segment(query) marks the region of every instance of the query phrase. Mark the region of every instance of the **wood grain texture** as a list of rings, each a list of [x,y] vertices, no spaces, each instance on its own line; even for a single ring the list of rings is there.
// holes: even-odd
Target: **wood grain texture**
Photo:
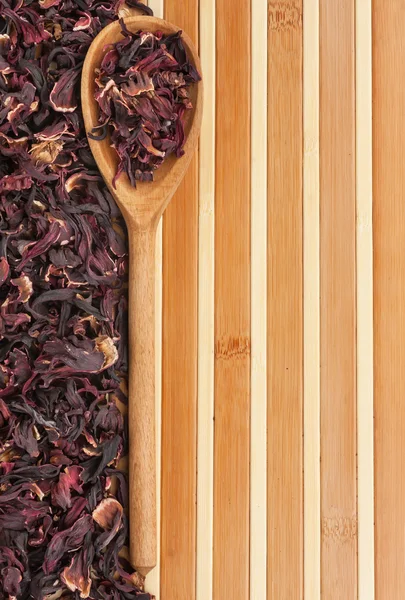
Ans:
[[[403,567],[405,560],[405,517],[404,513],[405,481],[404,457],[405,449],[405,407],[403,396],[405,385],[405,354],[404,350],[405,328],[405,257],[403,251],[405,240],[405,182],[403,164],[405,125],[405,99],[402,82],[405,69],[405,42],[403,34],[405,26],[405,5],[399,0],[374,0],[373,5],[373,189],[374,195],[373,218],[374,266],[374,354],[375,458],[376,600],[399,600],[403,598],[405,586],[405,573]]]
[[[303,174],[303,219],[304,237],[303,244],[304,266],[303,280],[304,290],[304,458],[304,599],[320,600],[320,558],[321,554],[320,531],[320,298],[320,265],[319,242],[320,215],[319,180],[319,0],[304,0],[303,13],[303,117],[304,139]]]
[[[355,121],[354,0],[320,2],[320,182],[321,324],[321,514],[322,520],[321,571],[321,595],[324,600],[340,599],[351,600],[357,599],[357,511],[356,488],[356,319],[355,182]]]
[[[356,0],[356,210],[357,214],[356,239],[357,287],[357,423],[358,457],[358,600],[375,600],[374,556],[374,469],[373,360],[373,254],[372,221],[373,192],[372,185],[372,0]]]
[[[267,306],[268,336],[267,354],[268,358],[268,411],[267,416],[268,438],[268,504],[267,508],[268,530],[268,578],[267,599],[293,598],[298,600],[303,598],[303,455],[302,449],[303,419],[303,322],[302,243],[303,231],[302,212],[302,147],[303,141],[302,118],[302,43],[302,2],[270,1],[268,8],[268,278],[268,302]]]
[[[214,499],[214,552],[213,599],[236,598],[249,598],[249,523],[250,371],[250,48],[250,0],[235,0],[230,8],[228,0],[216,0],[216,44],[217,48],[216,71],[216,165],[215,256],[215,378]]]
[[[198,155],[194,154],[186,176],[165,213],[163,232],[163,347],[162,384],[162,454],[164,461],[162,472],[161,574],[161,599],[186,598],[191,600],[195,599],[196,497],[197,359],[198,213]],[[166,19],[176,24],[187,32],[196,44],[198,43],[198,2],[189,0],[185,5],[173,0],[167,0],[164,7]]]

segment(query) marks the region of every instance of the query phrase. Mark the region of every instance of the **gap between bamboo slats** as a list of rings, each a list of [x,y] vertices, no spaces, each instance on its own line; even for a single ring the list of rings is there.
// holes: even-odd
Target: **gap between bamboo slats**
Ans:
[[[166,210],[163,227],[163,345],[162,368],[162,458],[161,509],[162,513],[161,532],[161,599],[195,599],[196,540],[196,469],[197,435],[197,316],[198,278],[198,152],[191,161],[184,179]],[[198,0],[189,0],[185,3],[180,3],[176,0],[165,0],[164,11],[166,19],[184,29],[198,47]]]
[[[200,55],[203,73],[204,87],[204,111],[200,137],[199,170],[199,237],[198,260],[198,415],[197,438],[197,517],[196,572],[196,600],[212,599],[213,575],[213,517],[214,429],[214,266],[215,260],[214,247],[215,225],[215,35],[215,0],[200,0]]]
[[[374,564],[374,471],[373,368],[373,252],[372,229],[372,18],[372,0],[356,0],[356,193],[357,215],[356,225],[357,259],[357,416],[358,476],[358,600],[375,600]]]
[[[357,600],[357,513],[356,466],[356,249],[355,156],[355,15],[353,0],[320,2],[320,257],[321,327],[321,539],[321,597],[327,599]]]
[[[215,230],[215,387],[214,486],[214,541],[213,600],[228,598],[244,599],[249,597],[249,486],[250,439],[250,283],[250,111],[251,27],[250,0],[234,0],[231,7],[228,0],[216,0],[216,113]]]
[[[251,249],[251,415],[250,447],[251,451],[250,494],[250,600],[266,598],[267,582],[267,369],[267,186],[267,53],[263,51],[267,44],[267,3],[251,0],[252,21],[251,98]]]
[[[268,575],[267,600],[277,600],[290,598],[303,599],[303,325],[303,221],[302,159],[303,155],[303,116],[302,112],[303,60],[302,0],[285,0],[268,3],[268,248],[268,289],[267,310],[268,332],[267,359],[267,381],[268,401],[267,416],[268,438],[267,520],[268,526]]]
[[[405,481],[404,457],[405,453],[405,405],[404,400],[405,378],[405,255],[403,251],[405,243],[405,184],[403,159],[405,148],[405,98],[403,84],[405,57],[404,33],[405,29],[405,13],[403,0],[373,0],[373,166],[373,236],[374,258],[374,343],[375,473],[375,552],[376,600],[403,600],[405,587],[405,515],[404,511]]]
[[[320,564],[321,560],[320,539],[320,356],[320,302],[319,298],[320,278],[319,234],[320,219],[319,178],[319,0],[304,0],[303,13],[303,63],[303,126],[304,134],[303,183],[304,271],[303,275],[304,285],[304,596],[305,600],[320,600]]]

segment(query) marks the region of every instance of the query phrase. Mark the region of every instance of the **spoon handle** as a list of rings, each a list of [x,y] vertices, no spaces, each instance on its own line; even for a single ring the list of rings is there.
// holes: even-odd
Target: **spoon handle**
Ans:
[[[130,544],[131,563],[142,575],[146,575],[156,564],[156,463],[155,440],[155,295],[155,258],[156,226],[151,226],[146,230],[129,230],[129,254],[130,258],[129,273],[129,398],[128,406],[129,450]]]

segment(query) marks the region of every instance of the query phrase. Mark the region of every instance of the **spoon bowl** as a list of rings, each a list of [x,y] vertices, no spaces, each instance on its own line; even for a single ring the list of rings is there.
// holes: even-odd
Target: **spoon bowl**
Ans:
[[[170,155],[155,172],[153,182],[137,182],[136,189],[132,186],[127,175],[123,172],[116,182],[116,189],[112,183],[118,164],[118,157],[108,136],[103,140],[88,139],[93,156],[106,183],[122,213],[127,225],[129,248],[129,277],[128,286],[129,300],[128,317],[129,351],[129,394],[128,398],[130,554],[132,566],[145,576],[156,564],[156,490],[155,415],[155,318],[154,314],[155,298],[155,250],[157,225],[161,216],[185,174],[198,141],[202,117],[203,87],[201,82],[190,87],[190,98],[194,109],[186,111],[184,155],[180,158]],[[118,42],[122,37],[120,22],[116,21],[104,28],[92,42],[83,65],[81,94],[83,115],[87,134],[98,124],[99,108],[95,98],[96,69],[100,67],[108,45]],[[166,35],[178,32],[179,28],[162,19],[146,16],[131,16],[124,19],[125,25],[132,32],[142,31],[155,33],[159,31]],[[201,68],[198,54],[190,38],[183,32],[181,38],[190,61],[201,75]]]
[[[129,216],[141,225],[152,215],[159,219],[183,177],[196,147],[201,125],[203,96],[202,81],[190,87],[190,98],[194,109],[185,112],[185,135],[184,154],[180,159],[171,154],[154,173],[154,182],[137,182],[137,188],[133,188],[125,172],[118,178],[115,190],[112,183],[118,164],[118,156],[108,137],[100,141],[88,138],[89,143],[93,156],[106,183],[122,211],[125,219]],[[90,132],[98,124],[99,108],[94,96],[96,90],[95,71],[100,66],[109,44],[114,44],[123,38],[120,23],[115,21],[103,29],[94,40],[89,49],[83,66],[81,95],[82,99],[82,109],[86,131]],[[124,19],[126,27],[133,32],[141,30],[153,33],[160,31],[166,35],[178,32],[180,28],[160,18],[144,16],[133,16]],[[197,50],[188,35],[183,32],[181,38],[191,62],[201,75],[201,67]]]

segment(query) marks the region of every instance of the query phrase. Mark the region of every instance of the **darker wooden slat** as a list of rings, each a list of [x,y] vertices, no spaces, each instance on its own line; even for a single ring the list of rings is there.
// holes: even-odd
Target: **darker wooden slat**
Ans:
[[[400,0],[373,0],[373,214],[374,272],[374,359],[375,457],[375,545],[376,600],[403,600],[405,587],[405,516],[404,509],[405,487],[405,404],[404,399],[405,379],[405,182],[403,157],[405,149],[405,97],[403,87],[405,68],[405,4]]]
[[[231,6],[227,0],[216,0],[216,40],[217,48],[216,71],[216,182],[215,237],[215,428],[214,451],[214,539],[213,600],[228,598],[247,599],[249,595],[249,497],[250,355],[250,75],[250,0],[235,0]]]
[[[355,226],[356,217],[355,190],[355,4],[352,0],[333,0],[320,3],[320,224],[321,362],[321,593],[324,600],[357,600],[357,514],[356,481],[356,285]]]
[[[303,454],[302,445],[303,423],[303,233],[302,146],[303,142],[302,113],[302,63],[303,57],[302,0],[269,2],[268,25],[268,313],[268,343],[267,348],[268,384],[268,581],[267,600],[298,599],[303,599]]]
[[[162,465],[161,500],[161,599],[178,599],[195,599],[196,543],[196,461],[197,427],[197,290],[198,261],[198,154],[193,158],[184,180],[165,212],[163,230],[163,313],[162,370]],[[183,28],[197,44],[198,41],[198,1],[192,0],[182,3],[172,0],[165,0],[165,18]]]

